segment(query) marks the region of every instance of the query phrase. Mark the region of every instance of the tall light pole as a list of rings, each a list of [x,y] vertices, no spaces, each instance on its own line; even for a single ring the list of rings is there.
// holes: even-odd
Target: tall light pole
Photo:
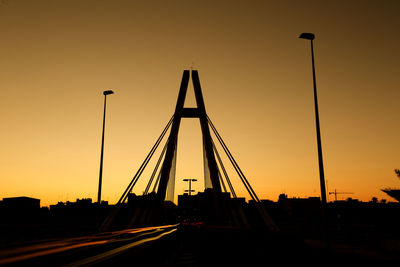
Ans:
[[[316,125],[317,141],[318,151],[319,171],[320,177],[321,197],[323,209],[325,209],[326,203],[327,203],[326,196],[326,192],[324,172],[321,141],[320,126],[319,119],[318,104],[317,93],[316,82],[315,69],[314,56],[313,41],[315,37],[316,36],[312,33],[303,33],[301,34],[300,34],[299,38],[303,39],[310,40],[311,45],[312,67],[313,80],[314,96],[315,113]]]
[[[102,138],[101,148],[100,165],[99,177],[98,196],[98,204],[102,203],[101,202],[101,197],[102,181],[103,163],[104,142],[105,125],[106,109],[106,103],[107,95],[110,95],[115,93],[111,90],[107,90],[103,92],[104,97],[104,108],[103,119]]]
[[[192,180],[194,182],[198,180],[196,179],[183,179],[183,181],[188,181],[189,183],[189,189],[184,191],[189,193],[189,196],[191,196],[191,192],[193,192],[195,191],[191,189],[191,184]]]

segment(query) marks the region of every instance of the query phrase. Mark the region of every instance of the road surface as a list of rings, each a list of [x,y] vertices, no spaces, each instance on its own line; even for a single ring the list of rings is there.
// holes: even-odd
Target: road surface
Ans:
[[[381,266],[400,262],[400,257],[396,254],[390,254],[374,251],[358,250],[353,247],[349,249],[341,249],[335,248],[327,251],[323,245],[310,245],[302,239],[280,233],[272,233],[258,229],[248,230],[225,227],[205,227],[201,225],[167,225],[163,226],[149,227],[102,233],[81,237],[42,241],[7,248],[0,251],[0,265],[15,266],[155,266],[175,267],[188,266],[265,266],[269,265],[282,266],[319,265],[327,263],[334,265],[357,265],[374,264]]]

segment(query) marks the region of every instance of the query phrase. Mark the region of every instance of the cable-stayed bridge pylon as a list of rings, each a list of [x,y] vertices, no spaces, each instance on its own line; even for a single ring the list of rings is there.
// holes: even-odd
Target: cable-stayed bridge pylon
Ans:
[[[237,196],[211,135],[212,130],[218,142],[226,154],[250,196],[255,203],[264,222],[270,229],[276,229],[275,224],[263,208],[257,195],[248,181],[206,112],[203,95],[197,70],[184,70],[174,114],[169,121],[137,172],[128,185],[116,205],[115,213],[110,215],[102,226],[107,226],[116,215],[118,211],[122,206],[130,198],[133,189],[147,165],[162,141],[166,136],[170,128],[170,132],[145,189],[143,197],[147,199],[145,202],[145,207],[137,207],[136,215],[131,221],[137,220],[139,209],[143,209],[150,221],[155,221],[159,220],[162,213],[162,203],[167,200],[172,201],[174,196],[176,161],[179,127],[182,119],[187,118],[199,119],[202,133],[202,137],[205,189],[212,195],[213,203],[210,208],[217,224],[228,224],[238,220],[232,213],[232,204],[226,199],[230,199],[230,194],[235,199]],[[193,108],[184,107],[190,76],[192,81],[197,106]],[[241,221],[247,224],[241,213]],[[142,213],[141,219],[142,221],[144,216]]]

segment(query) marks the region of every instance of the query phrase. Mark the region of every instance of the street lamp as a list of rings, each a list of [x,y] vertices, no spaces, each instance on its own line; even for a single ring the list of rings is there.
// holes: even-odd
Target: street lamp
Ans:
[[[314,94],[315,115],[316,121],[317,142],[318,150],[319,169],[320,177],[321,196],[323,208],[324,209],[326,205],[326,193],[323,162],[322,152],[321,139],[319,119],[318,105],[317,94],[316,84],[315,69],[314,57],[313,42],[315,35],[312,33],[302,33],[298,38],[303,39],[310,40],[311,45],[312,67]]]
[[[189,193],[189,196],[191,196],[191,192],[193,192],[196,190],[192,190],[191,188],[191,184],[192,180],[194,182],[198,180],[196,179],[183,179],[183,181],[188,181],[189,183],[189,189],[184,191]]]
[[[98,202],[99,206],[101,202],[101,198],[102,180],[103,162],[104,141],[105,124],[106,110],[106,103],[107,95],[110,95],[115,93],[111,90],[107,90],[103,92],[104,97],[104,108],[103,119],[102,138],[101,150],[100,165],[99,179],[98,194]]]

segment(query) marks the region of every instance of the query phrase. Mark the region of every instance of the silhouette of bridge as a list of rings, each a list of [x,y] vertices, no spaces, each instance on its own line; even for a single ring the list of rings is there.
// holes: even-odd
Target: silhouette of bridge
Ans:
[[[204,165],[204,180],[206,201],[211,205],[207,205],[208,213],[207,220],[213,224],[224,225],[248,226],[247,220],[235,203],[231,198],[236,199],[237,195],[211,135],[211,130],[223,149],[245,188],[256,205],[259,214],[263,224],[271,229],[276,229],[275,224],[260,204],[260,200],[239,166],[206,112],[205,104],[201,88],[198,70],[184,70],[181,82],[175,111],[143,162],[121,196],[113,211],[103,224],[102,229],[108,229],[118,217],[124,203],[136,202],[128,227],[140,222],[140,224],[158,224],[164,222],[163,214],[165,213],[164,201],[173,201],[175,190],[175,178],[178,136],[181,120],[185,118],[199,119],[201,128]],[[169,129],[169,134],[142,196],[136,196],[132,192],[147,165],[162,141],[167,135]],[[184,107],[189,81],[191,77],[197,106],[193,108]],[[125,217],[130,217],[126,213]]]

